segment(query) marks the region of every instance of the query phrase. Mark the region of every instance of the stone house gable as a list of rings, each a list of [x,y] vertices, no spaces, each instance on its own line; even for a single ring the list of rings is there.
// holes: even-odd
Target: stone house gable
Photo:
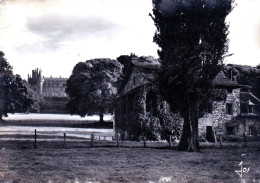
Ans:
[[[169,135],[173,133],[172,130],[177,128],[170,126],[172,125],[173,117],[175,117],[179,119],[177,115],[170,115],[171,113],[167,110],[167,106],[166,102],[162,100],[162,98],[155,93],[152,86],[151,81],[155,79],[156,74],[160,64],[158,60],[152,57],[133,57],[131,61],[131,65],[128,67],[132,69],[131,70],[127,77],[125,82],[120,91],[119,96],[116,101],[115,108],[115,126],[116,134],[118,134],[120,139],[125,140],[139,140],[144,138],[150,140],[157,140],[166,139]]]
[[[221,97],[216,97],[213,101],[212,103],[212,107],[211,112],[207,113],[203,117],[199,119],[199,133],[202,139],[205,139],[210,142],[216,142],[217,138],[218,135],[222,135],[227,133],[226,132],[225,124],[240,114],[240,95],[241,85],[229,79],[225,76],[223,72],[221,72],[214,78],[213,82],[215,89],[215,93],[219,96],[219,93],[222,93]]]

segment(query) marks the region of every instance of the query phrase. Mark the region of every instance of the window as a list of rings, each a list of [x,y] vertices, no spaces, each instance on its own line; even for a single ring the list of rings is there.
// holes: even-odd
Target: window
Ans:
[[[254,133],[254,127],[249,127],[249,135],[251,135],[251,137]]]
[[[226,114],[228,114],[232,115],[233,113],[232,104],[230,103],[226,103]]]
[[[164,104],[161,104],[160,107],[161,110],[165,109],[164,108]]]
[[[233,89],[232,88],[228,88],[227,91],[230,95],[233,91]]]
[[[253,105],[249,105],[248,108],[248,113],[253,113]]]

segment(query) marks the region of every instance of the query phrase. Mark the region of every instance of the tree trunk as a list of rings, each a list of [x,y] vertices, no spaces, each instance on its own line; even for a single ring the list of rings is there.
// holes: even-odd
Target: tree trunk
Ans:
[[[219,134],[219,136],[220,148],[222,148],[222,134]]]
[[[105,107],[101,106],[99,108],[99,114],[100,120],[99,121],[100,123],[104,123],[104,108]]]
[[[189,146],[191,136],[191,132],[189,122],[189,118],[187,114],[185,114],[184,119],[182,134],[178,145],[178,150],[184,151],[185,149],[186,151]]]
[[[143,132],[142,135],[143,141],[144,149],[146,146],[145,136]]]
[[[3,118],[3,114],[0,108],[0,122],[3,122],[2,116]],[[1,107],[1,106],[0,105],[0,107]]]
[[[185,151],[192,151],[196,152],[200,151],[199,145],[198,134],[198,117],[197,113],[194,109],[190,109],[187,113],[185,113],[184,117],[183,132],[180,141],[178,145],[178,150]]]
[[[99,121],[100,123],[104,123],[104,115],[101,111],[99,114],[100,120]]]
[[[2,116],[3,118],[4,104],[4,99],[3,101],[2,97],[0,97],[0,121],[1,123],[3,121]]]

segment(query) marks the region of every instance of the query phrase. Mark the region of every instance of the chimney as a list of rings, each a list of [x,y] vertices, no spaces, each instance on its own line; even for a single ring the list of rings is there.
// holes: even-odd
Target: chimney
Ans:
[[[230,68],[229,71],[229,78],[232,82],[233,81],[233,77],[232,68]]]

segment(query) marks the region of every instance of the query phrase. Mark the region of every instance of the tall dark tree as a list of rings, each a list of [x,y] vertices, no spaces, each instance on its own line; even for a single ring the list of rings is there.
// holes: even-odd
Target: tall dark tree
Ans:
[[[117,93],[117,84],[121,75],[122,71],[122,65],[117,61],[109,59],[93,59],[85,62],[81,62],[76,65],[73,70],[72,74],[67,82],[67,86],[66,91],[69,97],[69,102],[68,106],[71,113],[74,114],[78,114],[82,116],[99,113],[100,117],[100,122],[103,122],[103,114],[105,109],[111,106],[113,100]]]
[[[33,108],[37,111],[38,110],[37,105],[39,108],[39,104],[37,104],[36,99],[32,96],[30,91],[28,91],[29,88],[26,81],[22,80],[22,78],[18,75],[13,75],[12,68],[4,57],[4,53],[0,51],[0,120],[1,122],[3,116],[7,116],[7,113],[22,112],[29,112],[29,110]]]
[[[153,15],[150,15],[154,21],[157,31],[154,36],[154,41],[161,47],[158,51],[159,56],[162,61],[162,65],[158,80],[158,87],[161,93],[169,104],[172,110],[180,112],[184,120],[182,135],[178,147],[180,150],[199,151],[198,130],[198,118],[206,109],[210,100],[213,86],[212,82],[214,78],[221,69],[224,55],[227,53],[228,45],[227,37],[228,31],[228,26],[225,21],[226,17],[232,10],[232,0],[153,0]]]
[[[14,112],[15,108],[15,106],[13,102],[12,101],[12,94],[11,85],[14,80],[14,76],[12,70],[12,68],[7,61],[4,56],[4,53],[0,51],[0,121],[2,121],[2,117],[7,115],[8,112]]]

